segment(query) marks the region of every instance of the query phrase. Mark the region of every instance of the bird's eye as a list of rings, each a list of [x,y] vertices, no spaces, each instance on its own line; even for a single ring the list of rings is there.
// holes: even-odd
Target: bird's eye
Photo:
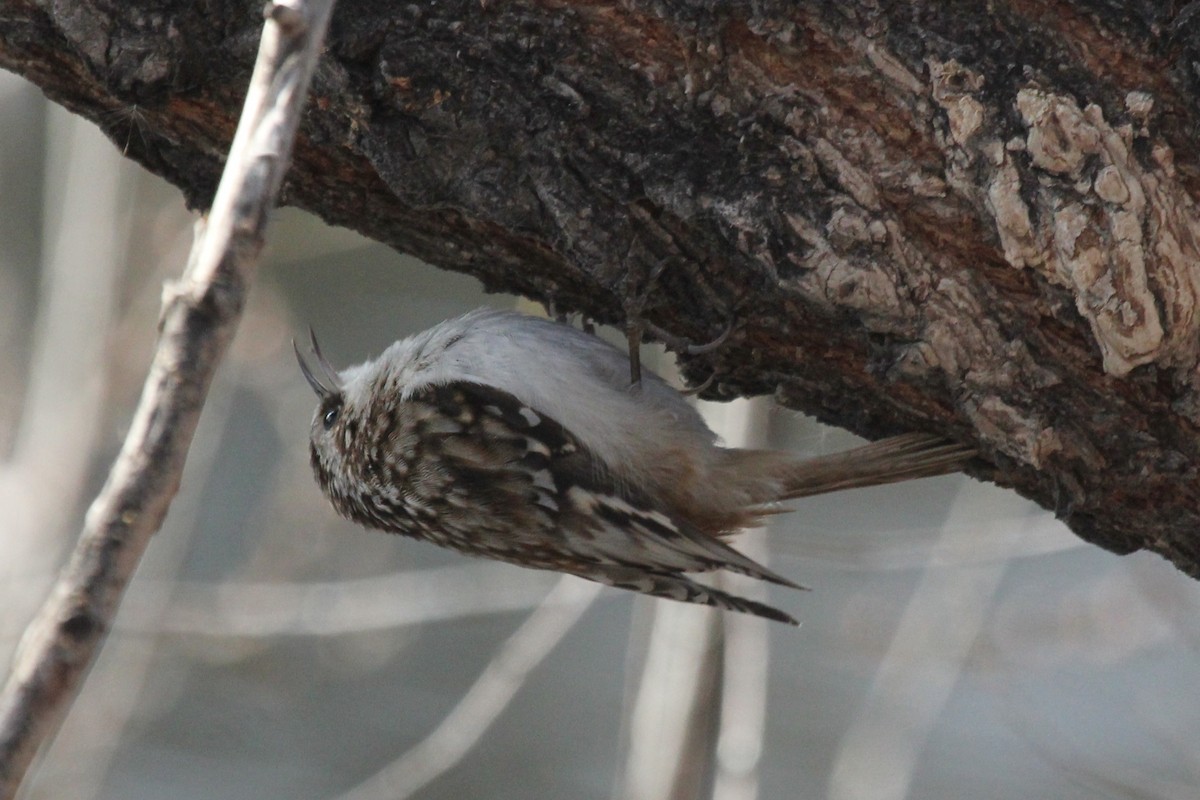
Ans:
[[[334,406],[325,413],[323,417],[323,426],[325,430],[330,430],[337,420],[340,412],[340,406]]]

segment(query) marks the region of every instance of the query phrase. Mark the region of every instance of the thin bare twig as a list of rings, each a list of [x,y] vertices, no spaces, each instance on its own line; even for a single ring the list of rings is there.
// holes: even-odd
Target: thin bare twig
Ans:
[[[759,773],[764,744],[767,708],[767,686],[770,658],[768,621],[749,615],[727,615],[724,621],[724,638],[720,720],[712,794],[712,800],[755,800],[759,795]],[[723,589],[766,602],[766,586],[740,574],[722,577]],[[739,549],[761,564],[769,564],[764,529],[744,532],[739,539]]]
[[[755,626],[743,627],[741,615],[725,615],[706,608],[657,602],[638,687],[628,695],[626,731],[625,763],[613,795],[624,800],[691,797],[707,794],[752,799],[756,796],[762,713],[758,707],[767,668],[766,631]],[[700,409],[710,427],[728,444],[741,447],[759,443],[756,429],[764,421],[761,405],[743,401],[726,404],[700,404]],[[762,592],[764,586],[744,587],[749,593]],[[731,640],[747,650],[729,649]],[[726,694],[731,687],[737,690],[733,698]],[[746,668],[742,659],[756,659]],[[754,556],[765,560],[765,551]]]
[[[501,646],[476,681],[439,725],[421,742],[377,773],[339,797],[338,800],[405,800],[457,765],[496,720],[526,681],[531,671],[543,661],[575,624],[600,593],[601,586],[571,576],[562,576],[541,604]]]
[[[1008,566],[1005,561],[947,570],[928,567],[909,599],[894,636],[853,721],[847,729],[832,760],[827,796],[833,800],[901,800],[911,796],[910,790],[920,762],[920,756],[950,698],[968,660],[979,633],[994,606],[995,597]],[[929,563],[935,563],[942,549],[954,551],[962,547],[961,540],[976,537],[969,521],[987,517],[988,486],[963,480],[941,537],[933,546]]]
[[[627,741],[622,765],[613,796],[622,800],[654,800],[704,796],[712,773],[710,740],[715,730],[715,719],[720,700],[719,668],[722,645],[722,612],[702,606],[639,598],[639,602],[653,603],[653,620],[639,681],[628,708]]]
[[[770,666],[769,634],[767,621],[762,618],[739,614],[725,616],[721,679],[719,726],[716,748],[711,800],[756,800],[759,794],[759,777],[767,714],[767,683]],[[767,407],[761,400],[751,400],[744,404],[703,404],[702,409],[711,427],[732,447],[761,447],[766,443]],[[767,601],[767,585],[743,575],[721,575],[721,584],[727,590],[763,602]],[[738,548],[760,564],[770,565],[765,529],[744,531],[737,541]]]
[[[75,533],[74,513],[86,496],[90,459],[101,436],[107,376],[99,365],[103,364],[130,227],[125,209],[130,189],[118,170],[121,155],[85,120],[54,106],[47,116],[46,187],[41,235],[42,251],[36,318],[31,337],[28,376],[11,453],[0,457],[0,528],[4,554],[0,565],[0,660],[10,660],[24,627],[46,595]],[[0,393],[14,396],[15,375]]]
[[[182,282],[166,291],[159,344],[129,433],[104,486],[88,512],[79,542],[53,592],[24,635],[0,701],[0,799],[13,798],[39,748],[55,735],[109,627],[124,590],[153,533],[158,529],[176,492],[186,456],[213,373],[234,332],[263,241],[266,222],[288,164],[302,106],[328,21],[333,0],[277,0],[266,7],[267,23],[239,125],[207,225],[201,225]]]

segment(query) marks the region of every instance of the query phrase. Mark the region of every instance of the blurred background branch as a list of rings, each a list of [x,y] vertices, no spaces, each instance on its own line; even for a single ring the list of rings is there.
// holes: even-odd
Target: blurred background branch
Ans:
[[[36,753],[56,733],[111,624],[126,587],[150,539],[160,527],[180,482],[187,454],[212,376],[235,331],[263,241],[267,214],[274,207],[333,0],[269,4],[261,51],[237,135],[230,151],[223,180],[206,223],[197,223],[196,241],[181,283],[167,287],[160,327],[160,340],[130,431],[105,484],[88,511],[82,535],[50,595],[22,637],[0,699],[0,798],[14,798]],[[100,309],[108,308],[101,295]]]
[[[599,594],[601,586],[570,576],[561,576],[552,590],[515,632],[500,646],[484,670],[451,711],[427,737],[377,773],[340,796],[338,800],[405,800],[457,765],[484,735],[526,682],[529,675],[570,630]]]

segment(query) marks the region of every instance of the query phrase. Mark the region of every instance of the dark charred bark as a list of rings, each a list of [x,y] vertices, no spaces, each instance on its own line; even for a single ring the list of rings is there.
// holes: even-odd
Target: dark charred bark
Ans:
[[[1192,146],[1200,117],[1200,4],[1126,0],[798,3],[385,1],[343,0],[337,8],[284,199],[435,264],[475,275],[490,288],[526,294],[610,322],[636,312],[670,332],[705,342],[733,323],[733,334],[716,352],[684,360],[693,380],[715,375],[710,396],[771,393],[782,403],[868,436],[923,428],[976,444],[982,453],[974,474],[1014,488],[1055,511],[1080,535],[1115,552],[1151,549],[1200,576],[1200,380],[1200,207],[1200,150]],[[29,77],[61,104],[96,121],[129,156],[178,185],[193,206],[208,204],[236,120],[262,18],[257,5],[243,2],[7,0],[0,5],[0,65]]]

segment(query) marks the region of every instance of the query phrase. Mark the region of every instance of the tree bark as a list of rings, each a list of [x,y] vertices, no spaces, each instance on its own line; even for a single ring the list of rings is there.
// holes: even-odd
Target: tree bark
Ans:
[[[347,0],[338,5],[285,190],[285,200],[442,267],[475,274],[490,289],[523,293],[610,322],[638,315],[672,333],[703,343],[732,324],[732,334],[716,351],[683,359],[687,376],[698,383],[713,375],[708,397],[772,393],[780,402],[869,437],[920,428],[974,443],[982,453],[972,473],[1015,489],[1057,512],[1080,536],[1116,552],[1151,549],[1200,577],[1199,321],[1200,273],[1200,149],[1190,146],[1200,123],[1200,3],[1118,0],[701,3],[682,0],[399,2]],[[261,16],[253,3],[185,0],[3,0],[0,4],[0,65],[33,79],[53,99],[97,122],[128,155],[179,186],[192,206],[208,205],[236,121]]]

